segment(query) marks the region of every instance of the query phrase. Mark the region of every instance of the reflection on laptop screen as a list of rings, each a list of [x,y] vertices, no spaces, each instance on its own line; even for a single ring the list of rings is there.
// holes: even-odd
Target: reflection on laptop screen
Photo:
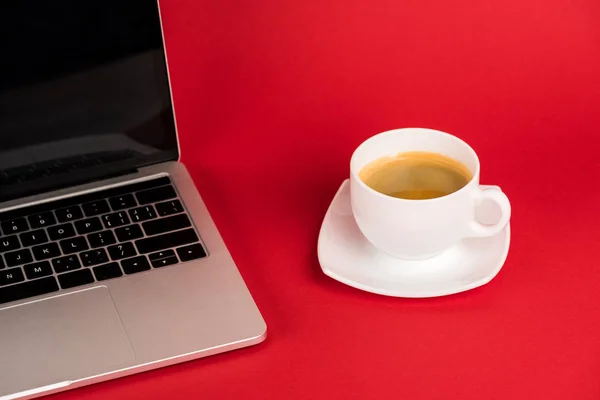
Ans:
[[[155,162],[177,158],[177,145],[164,54],[158,9],[153,1],[129,1],[105,0],[98,2],[67,0],[48,2],[24,0],[0,3],[0,31],[3,55],[0,83],[0,200],[11,198],[72,183],[76,180],[89,180]]]

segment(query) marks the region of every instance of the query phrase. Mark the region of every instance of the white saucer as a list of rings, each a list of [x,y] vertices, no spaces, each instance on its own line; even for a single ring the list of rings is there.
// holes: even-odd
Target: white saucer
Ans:
[[[318,256],[323,272],[332,278],[350,286],[370,292],[389,296],[418,298],[448,295],[482,286],[495,277],[502,267],[507,257],[510,241],[510,224],[498,235],[488,238],[466,239],[457,246],[434,258],[421,261],[406,261],[392,257],[378,250],[363,236],[355,222],[351,209],[349,179],[342,183],[327,212],[320,232],[318,244]],[[499,212],[493,203],[485,203],[478,208],[477,219],[483,223],[493,223],[499,217]]]

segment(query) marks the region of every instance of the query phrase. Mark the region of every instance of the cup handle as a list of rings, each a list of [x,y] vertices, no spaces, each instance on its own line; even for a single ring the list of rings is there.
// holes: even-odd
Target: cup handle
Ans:
[[[475,190],[476,207],[486,200],[492,200],[500,207],[501,214],[500,220],[494,225],[484,225],[475,220],[471,221],[469,228],[471,237],[487,237],[494,236],[505,228],[509,221],[511,216],[511,205],[508,198],[498,186],[485,186],[483,185]]]

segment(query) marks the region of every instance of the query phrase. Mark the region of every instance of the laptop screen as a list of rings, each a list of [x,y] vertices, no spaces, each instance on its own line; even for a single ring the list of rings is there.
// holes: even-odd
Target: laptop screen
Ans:
[[[177,142],[169,89],[158,8],[155,0],[105,0],[99,1],[59,0],[48,2],[32,0],[0,1],[0,40],[2,53],[0,67],[0,201],[114,175],[153,163],[178,159]]]

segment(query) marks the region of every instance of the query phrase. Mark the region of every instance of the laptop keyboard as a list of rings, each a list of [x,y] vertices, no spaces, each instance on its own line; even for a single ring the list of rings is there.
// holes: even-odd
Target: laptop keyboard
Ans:
[[[205,257],[206,253],[192,224],[190,219],[168,177],[156,179],[10,211],[0,214],[0,304],[129,275]]]

